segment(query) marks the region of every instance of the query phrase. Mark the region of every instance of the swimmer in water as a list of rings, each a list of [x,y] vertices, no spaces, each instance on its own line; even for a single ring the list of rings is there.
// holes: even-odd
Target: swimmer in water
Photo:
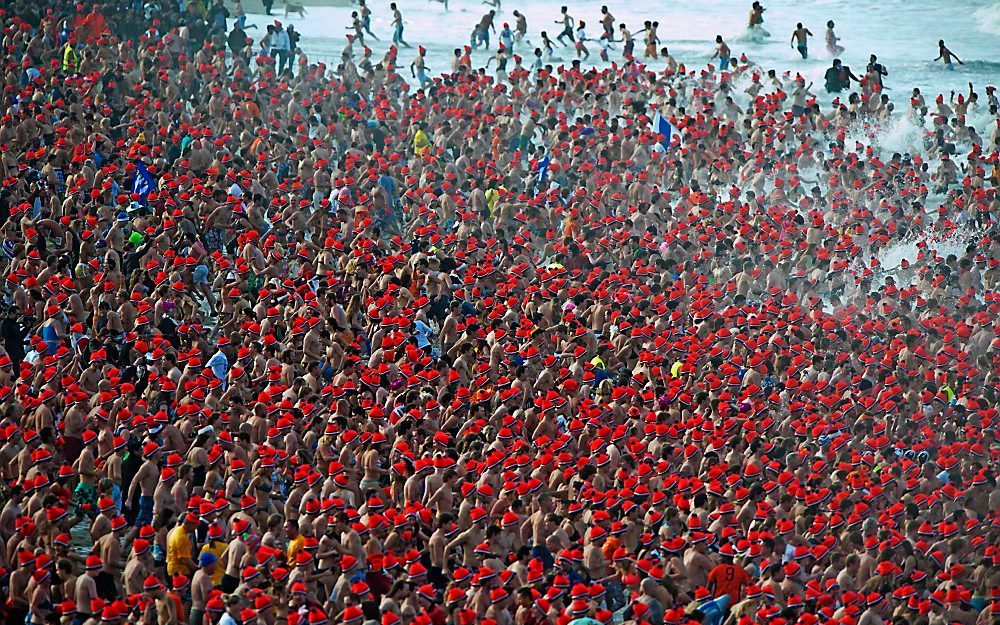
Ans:
[[[796,47],[803,59],[808,59],[808,37],[813,35],[809,29],[805,28],[802,23],[798,23],[795,30],[792,35],[790,44],[794,47]]]
[[[943,60],[946,70],[952,71],[954,68],[953,60],[957,62],[961,65],[965,64],[954,53],[947,48],[943,39],[938,41],[939,51],[939,56],[933,61]]]
[[[840,38],[835,34],[834,29],[835,23],[831,20],[827,22],[827,28],[825,36],[827,50],[833,58],[837,58],[844,52],[844,47],[838,44]]]
[[[763,22],[763,13],[766,9],[757,1],[754,1],[748,19],[748,27],[751,28],[762,26]]]

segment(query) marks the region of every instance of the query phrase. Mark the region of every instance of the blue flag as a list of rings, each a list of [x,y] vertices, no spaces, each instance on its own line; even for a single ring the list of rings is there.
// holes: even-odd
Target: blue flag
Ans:
[[[546,154],[538,163],[538,181],[540,185],[544,184],[547,178],[547,174],[550,163],[550,158]]]
[[[150,193],[158,187],[157,181],[143,163],[136,161],[136,173],[133,181],[132,190],[133,193],[140,196],[142,204],[145,205],[147,199]]]
[[[664,149],[670,146],[673,136],[677,136],[681,145],[684,143],[684,138],[679,129],[656,112],[651,123],[651,128],[653,132],[664,137],[659,143]]]

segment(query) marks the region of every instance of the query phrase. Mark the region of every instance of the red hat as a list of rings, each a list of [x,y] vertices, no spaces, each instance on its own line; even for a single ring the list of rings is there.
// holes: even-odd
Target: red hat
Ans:
[[[140,538],[136,538],[132,544],[132,553],[135,555],[141,555],[149,551],[150,547],[150,541]]]
[[[358,606],[350,605],[345,608],[341,616],[341,620],[345,623],[355,623],[361,621],[364,615],[362,611]]]

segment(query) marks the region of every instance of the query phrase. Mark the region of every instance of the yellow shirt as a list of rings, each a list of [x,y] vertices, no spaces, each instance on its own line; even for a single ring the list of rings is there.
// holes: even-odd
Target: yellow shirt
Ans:
[[[63,70],[69,72],[75,72],[77,68],[78,56],[71,44],[66,44],[63,54]]]
[[[305,537],[301,534],[289,542],[287,549],[287,562],[289,567],[295,566],[295,556],[304,546]]]
[[[413,141],[414,149],[414,153],[418,155],[424,153],[427,149],[429,142],[426,133],[422,130],[418,130],[414,135]]]
[[[183,526],[177,526],[168,533],[167,540],[167,571],[170,576],[180,573],[187,575],[191,575],[194,571],[189,570],[189,564],[184,560],[192,557],[192,547],[190,539],[186,531]]]
[[[207,553],[211,553],[216,556],[217,560],[221,562],[221,557],[228,546],[228,542],[214,541],[204,545],[199,554]],[[216,586],[220,586],[225,570],[219,562],[216,566],[215,570],[211,576],[212,585]]]
[[[488,189],[485,193],[486,198],[487,202],[487,207],[492,218],[495,210],[496,204],[499,198],[499,192],[495,189]]]
[[[953,389],[949,385],[945,385],[942,390],[946,393],[947,398],[949,402],[953,401],[955,399],[956,395]]]

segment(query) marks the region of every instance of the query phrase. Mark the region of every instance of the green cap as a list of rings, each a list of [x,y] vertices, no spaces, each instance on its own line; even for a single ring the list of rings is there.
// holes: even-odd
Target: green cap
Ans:
[[[132,232],[129,238],[129,242],[137,246],[143,242],[143,236],[138,232]]]

